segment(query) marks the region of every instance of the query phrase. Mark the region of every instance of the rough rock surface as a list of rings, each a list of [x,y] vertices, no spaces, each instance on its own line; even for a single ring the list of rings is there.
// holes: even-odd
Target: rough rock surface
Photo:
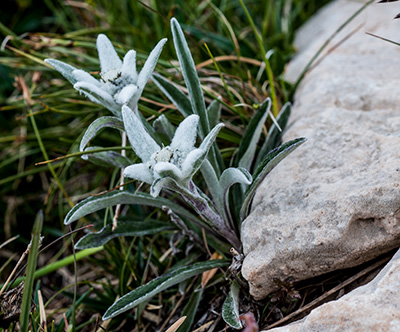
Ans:
[[[355,332],[364,331],[375,332],[379,331],[386,332],[396,332],[400,330],[400,250],[392,259],[382,271],[368,284],[358,288],[347,294],[338,300],[327,303],[312,311],[307,317],[300,321],[295,322],[287,326],[268,330],[272,332],[321,332],[325,331],[334,332]]]
[[[334,39],[332,46],[358,27],[357,31],[332,52],[306,76],[297,91],[289,125],[282,141],[306,136],[309,140],[275,168],[261,185],[254,199],[251,213],[242,225],[242,238],[245,257],[242,272],[250,285],[250,292],[257,299],[263,298],[276,288],[273,278],[284,280],[290,276],[297,280],[302,280],[331,271],[358,265],[392,249],[400,246],[400,47],[370,36],[367,32],[400,42],[400,22],[392,19],[400,10],[398,3],[390,4],[373,4]],[[299,55],[287,69],[287,77],[293,80],[328,37],[354,12],[366,1],[337,0],[317,14],[299,33],[298,41]]]

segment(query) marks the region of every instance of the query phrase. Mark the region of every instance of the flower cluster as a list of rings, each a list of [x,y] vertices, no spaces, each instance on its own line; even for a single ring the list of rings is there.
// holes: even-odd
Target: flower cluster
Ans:
[[[131,109],[136,110],[137,104],[145,86],[155,67],[164,45],[168,39],[162,39],[151,52],[139,74],[136,69],[136,52],[133,50],[128,51],[124,57],[122,62],[110,41],[104,34],[100,34],[97,39],[97,47],[101,70],[100,79],[97,79],[88,73],[63,62],[53,59],[46,59],[45,62],[49,64],[58,71],[73,84],[74,88],[86,96],[92,101],[102,105],[118,117],[121,117],[121,106],[128,105]]]

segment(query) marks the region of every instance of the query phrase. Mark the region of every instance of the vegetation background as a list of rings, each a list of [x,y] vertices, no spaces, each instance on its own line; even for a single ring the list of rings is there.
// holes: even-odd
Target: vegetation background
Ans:
[[[222,118],[229,128],[221,132],[219,144],[228,165],[234,155],[246,126],[254,114],[253,106],[262,102],[271,92],[262,64],[264,53],[242,5],[238,0],[115,1],[101,0],[74,1],[70,0],[3,0],[0,5],[0,31],[2,38],[0,61],[0,242],[0,253],[0,283],[4,283],[29,242],[35,218],[39,210],[43,210],[43,228],[44,244],[49,244],[71,230],[62,223],[71,206],[89,195],[114,188],[120,172],[111,167],[99,167],[77,157],[61,159],[57,163],[36,165],[40,162],[77,152],[80,137],[91,122],[101,115],[108,115],[106,110],[82,97],[55,71],[43,63],[44,58],[55,58],[94,73],[100,71],[94,42],[98,33],[104,33],[117,45],[121,55],[131,48],[138,52],[139,68],[150,51],[161,38],[167,37],[169,41],[165,47],[156,70],[183,87],[183,80],[179,73],[169,25],[170,17],[176,17],[185,32],[208,102],[207,91],[221,96],[228,106],[243,104],[236,115],[224,106]],[[117,297],[163,273],[177,261],[197,261],[203,254],[192,247],[189,241],[167,231],[149,236],[113,240],[100,251],[84,253],[75,270],[72,257],[73,251],[72,237],[66,237],[38,256],[38,268],[42,270],[42,277],[36,280],[35,289],[41,289],[46,309],[46,323],[40,323],[39,300],[35,291],[36,308],[32,316],[34,329],[41,325],[55,331],[64,330],[66,324],[76,331],[96,331],[101,324],[104,330],[142,331],[163,330],[179,317],[187,304],[194,281],[182,292],[176,287],[163,292],[154,303],[104,324],[99,318]],[[248,0],[244,2],[260,35],[263,48],[268,52],[280,106],[291,99],[294,90],[282,77],[285,66],[295,52],[292,44],[295,30],[328,0]],[[195,314],[197,328],[213,320],[217,331],[225,327],[216,314],[222,305],[221,289],[215,285],[225,277],[219,272],[207,286],[206,293]],[[142,112],[150,122],[162,112],[176,125],[180,120],[174,108],[153,83],[148,83],[139,106]],[[296,307],[291,301],[271,305],[271,299],[255,305],[249,298],[247,311],[255,311],[262,325],[278,319]],[[106,131],[99,138],[99,143],[119,145],[119,135]],[[138,216],[167,220],[161,212],[137,208]],[[111,210],[80,224],[110,222]],[[210,51],[218,66],[212,62]],[[74,292],[76,278],[79,284]]]

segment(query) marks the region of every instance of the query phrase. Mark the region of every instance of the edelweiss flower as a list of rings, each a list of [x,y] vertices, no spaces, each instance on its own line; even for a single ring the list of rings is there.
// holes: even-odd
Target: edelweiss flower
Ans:
[[[135,109],[138,101],[146,84],[154,69],[163,47],[167,39],[162,39],[152,51],[139,74],[136,72],[136,52],[133,50],[128,51],[124,57],[122,62],[110,41],[104,34],[100,34],[97,38],[97,46],[101,70],[101,79],[98,80],[85,71],[76,68],[60,61],[53,59],[46,59],[45,62],[51,65],[73,84],[74,88],[85,95],[92,101],[96,103],[101,104],[117,116],[121,118],[121,105],[128,105],[131,109]]]
[[[128,138],[134,151],[142,161],[142,163],[129,166],[124,169],[124,176],[151,184],[157,179],[166,178],[171,178],[179,185],[186,189],[189,189],[189,184],[193,176],[199,169],[206,157],[211,146],[215,140],[218,133],[223,126],[222,123],[215,126],[205,138],[198,149],[194,147],[197,134],[197,127],[199,119],[199,115],[191,115],[186,118],[181,123],[177,129],[170,145],[161,148],[148,133],[141,121],[133,111],[127,107],[123,105],[122,114],[124,123]],[[151,191],[152,196],[158,196],[159,190]]]

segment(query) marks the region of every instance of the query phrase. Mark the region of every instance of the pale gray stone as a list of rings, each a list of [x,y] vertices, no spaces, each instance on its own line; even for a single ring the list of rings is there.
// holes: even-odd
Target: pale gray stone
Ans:
[[[273,278],[284,280],[289,276],[298,281],[331,271],[358,265],[400,245],[400,47],[370,36],[364,32],[370,32],[400,42],[400,21],[392,19],[400,10],[399,5],[373,4],[334,40],[333,44],[362,24],[361,28],[332,52],[312,71],[307,75],[297,91],[291,119],[282,141],[286,141],[298,137],[307,137],[308,141],[275,168],[261,185],[254,199],[251,213],[242,225],[242,238],[245,257],[242,272],[250,286],[250,293],[257,299],[262,299],[277,288]],[[361,1],[339,0],[332,3],[307,24],[302,30],[298,38],[301,42],[298,56],[289,67],[287,75],[292,79],[300,72],[304,65],[331,33],[362,5]]]
[[[392,259],[382,271],[368,284],[360,287],[345,295],[338,300],[327,303],[312,311],[308,316],[301,320],[283,327],[267,330],[271,332],[357,332],[361,331],[376,332],[396,332],[400,330],[400,250]]]

